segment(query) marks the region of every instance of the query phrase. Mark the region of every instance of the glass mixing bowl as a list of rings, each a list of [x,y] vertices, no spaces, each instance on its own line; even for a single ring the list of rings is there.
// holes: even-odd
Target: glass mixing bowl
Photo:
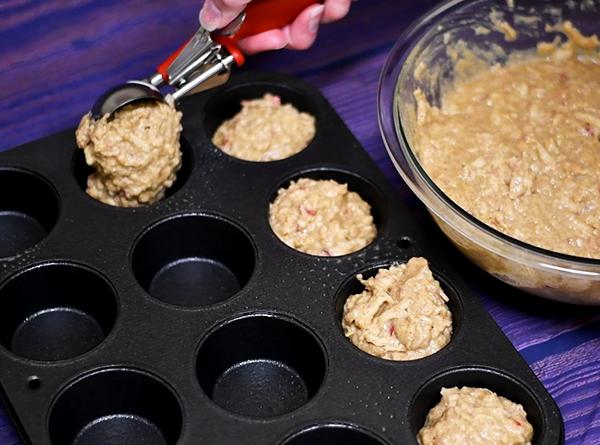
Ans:
[[[571,0],[553,1],[531,0],[452,0],[444,2],[415,22],[400,38],[392,50],[381,75],[378,98],[379,125],[390,157],[405,182],[425,205],[445,235],[473,262],[494,276],[524,291],[555,300],[579,304],[600,305],[600,261],[561,254],[533,246],[503,234],[473,217],[448,198],[428,176],[411,149],[416,111],[415,89],[420,88],[433,105],[439,105],[443,88],[451,83],[456,74],[455,69],[457,52],[446,50],[452,48],[467,48],[488,64],[506,62],[509,56],[517,51],[533,50],[540,41],[552,42],[558,34],[545,31],[545,25],[569,20],[585,35],[600,33],[600,0]],[[509,23],[518,33],[518,38],[512,41],[498,29],[500,20]]]

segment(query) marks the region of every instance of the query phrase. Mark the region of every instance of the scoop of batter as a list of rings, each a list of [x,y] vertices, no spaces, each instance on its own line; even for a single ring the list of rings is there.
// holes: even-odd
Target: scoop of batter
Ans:
[[[88,114],[83,117],[76,133],[77,145],[84,150],[87,164],[94,168],[95,172],[88,177],[87,186],[87,193],[94,198],[107,204],[124,207],[136,207],[155,203],[163,197],[166,189],[173,184],[181,164],[181,155],[179,139],[181,128],[181,114],[168,104],[160,102],[145,102],[127,106],[115,113],[113,118],[109,120],[107,115],[96,121]]]
[[[287,158],[303,150],[308,145],[315,135],[315,121],[314,117],[304,112],[299,112],[292,104],[282,104],[280,97],[270,94],[265,94],[261,99],[242,101],[242,110],[232,118],[222,123],[215,133],[212,140],[215,145],[231,156],[250,161],[272,161]]]
[[[364,280],[361,275],[356,276],[366,289],[360,294],[350,296],[345,303],[342,324],[346,337],[360,349],[372,355],[391,360],[412,360],[434,354],[450,342],[452,331],[452,316],[446,304],[448,298],[434,278],[424,258],[411,258],[406,264],[396,265],[388,269],[380,269],[375,277]]]
[[[297,181],[293,181],[287,189],[280,189],[274,202],[270,205],[269,222],[276,235],[285,243],[295,249],[309,254],[321,256],[336,256],[348,254],[361,249],[373,241],[377,232],[369,206],[356,192],[349,191],[346,184],[340,184],[333,180],[315,180],[307,178],[302,178]]]
[[[502,397],[487,389],[466,387],[458,388],[454,387],[441,389],[442,398],[440,402],[428,412],[425,424],[418,434],[419,445],[531,445],[533,434],[533,428],[526,418],[526,413],[522,406]]]

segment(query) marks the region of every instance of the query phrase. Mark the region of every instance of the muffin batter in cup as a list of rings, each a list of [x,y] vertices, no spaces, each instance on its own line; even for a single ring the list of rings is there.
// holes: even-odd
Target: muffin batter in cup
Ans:
[[[389,360],[412,360],[428,356],[440,350],[449,343],[452,333],[452,316],[447,306],[448,298],[432,274],[427,261],[423,258],[412,258],[405,264],[395,265],[387,269],[380,269],[376,276],[365,280],[361,275],[356,276],[366,289],[361,294],[351,295],[347,300],[344,306],[342,325],[345,334],[356,347],[372,355]]]
[[[307,113],[298,111],[292,104],[282,104],[281,97],[267,93],[262,98],[242,101],[242,110],[232,118],[222,123],[216,131],[212,140],[214,144],[226,153],[234,157],[249,161],[264,162],[285,159],[305,149],[315,135],[315,118]]]
[[[339,256],[357,251],[367,246],[376,238],[377,230],[371,212],[370,205],[356,193],[348,190],[347,184],[340,184],[333,180],[317,180],[306,178],[293,181],[287,189],[280,189],[274,202],[270,205],[269,218],[270,225],[277,237],[289,246],[299,251],[318,256]]]
[[[420,445],[530,445],[533,437],[533,427],[527,420],[527,415],[522,406],[496,394],[488,389],[467,387],[457,388],[441,388],[442,400],[428,412],[425,424],[418,434],[417,438]]]

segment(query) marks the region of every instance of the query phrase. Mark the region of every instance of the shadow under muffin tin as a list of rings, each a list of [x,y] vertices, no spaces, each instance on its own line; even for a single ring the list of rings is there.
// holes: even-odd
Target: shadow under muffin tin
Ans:
[[[89,173],[81,151],[76,148],[73,128],[0,154],[0,391],[25,442],[39,445],[190,444],[319,444],[412,445],[428,411],[439,401],[441,386],[482,386],[523,405],[534,428],[534,445],[563,443],[563,422],[555,403],[461,278],[451,259],[456,252],[427,234],[322,95],[304,82],[278,74],[242,73],[220,88],[187,98],[180,104],[184,115],[182,139],[183,163],[177,182],[162,201],[145,208],[129,209],[107,206],[85,195],[85,179]],[[348,295],[362,291],[355,274],[373,275],[378,268],[423,255],[449,297],[455,330],[450,344],[432,356],[408,362],[385,361],[362,352],[345,338],[340,324],[343,305]],[[280,188],[301,177],[337,180],[370,203],[379,234],[373,243],[358,252],[339,257],[316,257],[293,250],[275,236],[268,223],[269,204]],[[317,135],[305,150],[287,159],[265,163],[243,161],[226,155],[210,142],[217,125],[239,111],[241,100],[261,97],[267,91],[316,117]]]

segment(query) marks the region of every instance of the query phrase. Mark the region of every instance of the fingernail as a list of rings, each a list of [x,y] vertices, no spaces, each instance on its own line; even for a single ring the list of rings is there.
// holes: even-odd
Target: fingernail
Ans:
[[[318,5],[311,10],[309,14],[309,22],[308,24],[310,33],[316,33],[319,27],[320,21],[322,17],[324,10],[324,5]]]
[[[203,27],[208,31],[213,31],[218,28],[222,14],[221,12],[212,1],[206,1],[200,13],[200,22]]]

